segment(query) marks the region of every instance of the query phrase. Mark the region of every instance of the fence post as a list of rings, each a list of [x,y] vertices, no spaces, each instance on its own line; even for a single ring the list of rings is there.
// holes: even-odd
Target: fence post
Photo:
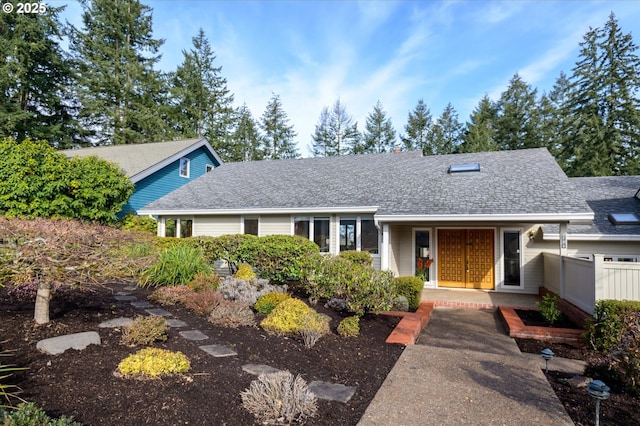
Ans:
[[[604,279],[603,267],[604,261],[604,255],[600,254],[594,254],[593,257],[594,286],[595,287],[594,298],[594,302],[600,299],[610,298],[607,291],[604,287],[605,284]]]

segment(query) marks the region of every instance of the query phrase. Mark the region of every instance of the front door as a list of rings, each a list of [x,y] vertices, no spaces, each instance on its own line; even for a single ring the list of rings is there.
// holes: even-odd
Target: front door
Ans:
[[[494,231],[490,229],[438,229],[438,287],[489,289],[494,289]]]

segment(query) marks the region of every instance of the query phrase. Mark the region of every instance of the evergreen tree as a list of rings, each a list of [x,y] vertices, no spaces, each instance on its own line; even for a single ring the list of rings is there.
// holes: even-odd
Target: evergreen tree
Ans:
[[[463,142],[458,149],[458,152],[485,152],[498,150],[498,146],[495,139],[496,131],[497,109],[495,104],[485,95],[480,101],[478,105],[470,115],[470,121],[466,123],[466,130],[462,138]]]
[[[261,145],[262,141],[258,124],[254,119],[246,104],[245,104],[237,110],[236,117],[236,125],[230,139],[231,143],[227,145],[227,149],[223,151],[217,151],[224,161],[230,162],[241,161],[254,161],[264,159],[265,155],[263,148]]]
[[[420,99],[417,104],[413,112],[409,112],[407,123],[405,126],[406,135],[401,135],[400,137],[404,147],[407,150],[421,150],[426,156],[428,153],[428,143],[432,136],[433,124],[431,112],[422,99]]]
[[[354,150],[356,154],[362,152],[368,153],[375,152],[375,153],[388,152],[394,152],[396,141],[395,131],[392,124],[391,119],[387,117],[385,112],[382,107],[381,102],[377,101],[373,111],[369,115],[366,120],[365,131],[363,135],[363,146]]]
[[[637,47],[634,43],[631,34],[623,34],[614,15],[612,13],[604,27],[593,29],[587,32],[582,43],[579,59],[570,78],[571,83],[565,110],[567,122],[567,134],[573,143],[564,147],[559,156],[567,174],[573,176],[634,175],[640,173],[640,59],[636,53]]]
[[[160,104],[165,96],[161,74],[153,68],[161,56],[157,53],[164,40],[153,39],[151,9],[136,0],[81,0],[83,9],[83,29],[72,29],[71,46],[78,62],[78,95],[81,105],[80,115],[86,127],[94,133],[92,142],[99,144],[119,144],[148,142],[170,139],[175,135],[164,121]]]
[[[216,57],[204,32],[201,28],[197,35],[192,38],[193,48],[189,51],[183,50],[184,59],[172,77],[172,103],[176,111],[175,118],[176,132],[184,137],[204,136],[208,139],[216,151],[230,151],[230,135],[232,131],[234,112],[232,105],[233,97],[227,87],[226,80],[220,74],[222,68],[213,66]]]
[[[36,140],[47,140],[51,146],[61,149],[79,144],[79,128],[75,115],[74,103],[71,99],[72,65],[60,46],[62,27],[57,14],[63,9],[49,6],[46,13],[23,14],[13,13],[0,13],[0,20],[0,72],[0,137],[10,137],[20,141],[29,138]]]
[[[357,149],[360,138],[360,134],[357,128],[357,123],[353,123],[352,117],[347,114],[346,108],[338,98],[330,111],[326,106],[322,111],[318,123],[312,136],[313,141],[312,148],[312,152],[314,156],[332,156],[350,154],[354,153]]]
[[[530,86],[516,73],[510,81],[508,88],[502,93],[498,105],[498,117],[496,121],[496,141],[500,149],[506,150],[532,148],[542,146],[539,130],[540,119],[536,95],[537,91]]]
[[[286,113],[283,109],[279,95],[273,94],[263,114],[260,125],[263,131],[263,146],[266,159],[277,159],[296,158],[300,156],[294,139],[297,135],[292,126],[288,124],[289,120]]]
[[[450,154],[456,152],[458,146],[461,142],[462,132],[463,125],[459,122],[457,112],[450,102],[448,103],[441,116],[437,119],[433,130],[433,134],[427,149],[426,155]]]
[[[573,143],[567,133],[567,115],[565,109],[570,83],[565,73],[561,72],[560,76],[556,81],[550,93],[542,96],[539,103],[540,119],[540,134],[542,146],[546,146],[556,159],[560,160],[560,154],[564,147]]]

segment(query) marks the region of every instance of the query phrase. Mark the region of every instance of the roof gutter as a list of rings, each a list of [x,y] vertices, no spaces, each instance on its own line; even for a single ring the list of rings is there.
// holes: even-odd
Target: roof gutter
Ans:
[[[622,235],[590,234],[572,234],[568,233],[567,236],[567,240],[572,241],[622,241],[631,242],[640,241],[640,235],[634,235],[630,234]],[[543,241],[559,241],[559,234],[554,233],[552,234],[543,234]]]
[[[594,217],[594,213],[544,213],[540,214],[453,214],[449,215],[445,214],[441,215],[376,215],[375,220],[381,222],[453,222],[457,223],[468,222],[527,222],[539,224],[544,223],[566,223],[574,225],[588,225],[592,224]]]
[[[139,215],[175,216],[230,215],[247,215],[270,214],[329,214],[334,213],[357,214],[375,214],[379,206],[360,206],[330,207],[279,208],[261,208],[239,209],[163,209],[143,208],[138,211]]]

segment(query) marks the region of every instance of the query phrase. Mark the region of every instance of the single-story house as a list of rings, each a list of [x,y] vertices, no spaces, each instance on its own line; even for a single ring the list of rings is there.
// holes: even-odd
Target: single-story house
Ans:
[[[221,165],[222,161],[206,139],[200,138],[173,141],[141,144],[100,146],[60,151],[68,157],[82,157],[94,155],[119,165],[135,186],[134,192],[122,210],[121,215],[129,213],[137,214],[138,210],[147,204],[190,182]]]
[[[422,277],[427,288],[470,288],[536,294],[544,284],[542,252],[548,247],[539,248],[535,238],[542,225],[555,224],[561,235],[553,245],[556,254],[567,255],[569,248],[567,227],[580,224],[592,225],[594,214],[575,184],[567,177],[547,150],[539,149],[430,156],[424,156],[419,152],[408,152],[234,163],[228,163],[151,203],[138,212],[159,217],[158,235],[165,236],[165,230],[173,225],[190,227],[194,236],[203,235],[215,236],[235,233],[300,235],[315,241],[323,252],[337,254],[344,250],[365,250],[372,253],[377,268],[393,271],[397,276],[414,275]]]

